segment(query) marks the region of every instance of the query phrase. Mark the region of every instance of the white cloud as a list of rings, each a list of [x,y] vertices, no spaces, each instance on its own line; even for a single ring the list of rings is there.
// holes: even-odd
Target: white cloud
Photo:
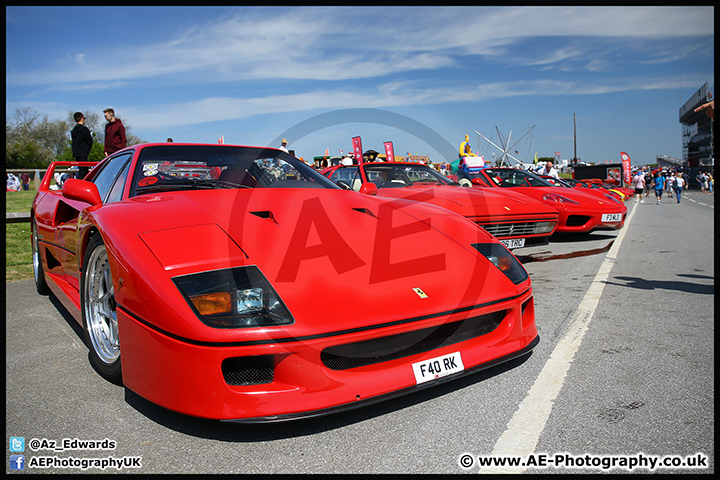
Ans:
[[[592,84],[587,82],[547,80],[486,83],[481,85],[450,89],[443,88],[425,89],[413,89],[407,84],[390,84],[382,86],[375,91],[364,91],[322,90],[286,95],[276,95],[254,98],[212,97],[190,102],[183,102],[164,105],[133,106],[124,108],[124,114],[133,119],[133,127],[140,129],[153,129],[159,126],[163,128],[238,119],[264,114],[311,111],[348,108],[385,108],[409,105],[428,105],[452,102],[476,102],[485,100],[519,96],[592,95],[638,90],[671,89],[677,88],[677,78],[654,79],[651,83],[645,79],[619,79],[613,83]]]
[[[664,38],[681,35],[714,35],[712,7],[518,7],[496,8],[475,7],[381,8],[311,8],[264,9],[240,8],[234,15],[184,29],[183,33],[162,43],[146,44],[139,35],[135,45],[130,38],[94,52],[67,54],[73,61],[68,64],[39,66],[35,71],[6,73],[7,85],[31,85],[97,82],[107,79],[107,71],[112,71],[114,80],[144,79],[167,75],[182,77],[191,82],[235,81],[264,79],[339,80],[379,77],[390,74],[442,68],[462,68],[463,55],[485,55],[510,64],[542,65],[580,58],[584,50],[565,45],[547,51],[536,58],[528,58],[508,49],[519,41],[538,36],[568,37],[577,36],[604,38],[623,37]]]

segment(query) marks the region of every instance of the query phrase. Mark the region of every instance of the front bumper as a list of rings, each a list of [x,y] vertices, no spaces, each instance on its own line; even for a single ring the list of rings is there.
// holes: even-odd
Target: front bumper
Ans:
[[[528,289],[514,297],[433,315],[382,324],[376,328],[348,329],[299,338],[270,339],[263,341],[224,343],[195,342],[160,331],[122,307],[118,308],[123,379],[128,388],[147,400],[174,411],[193,416],[246,423],[277,422],[337,413],[402,395],[487,368],[528,353],[538,343],[532,289]],[[407,338],[414,333],[454,329],[453,325],[464,325],[473,319],[493,315],[498,316],[497,324],[487,333],[479,330],[476,336],[451,332],[435,346],[428,342],[429,350],[410,345],[386,357],[377,352],[377,363],[373,358],[341,369],[327,365],[327,351],[353,351],[353,345],[382,344],[386,338]],[[462,371],[418,385],[411,364],[459,351],[464,367]],[[228,366],[236,359],[271,359],[263,365],[264,372],[251,372],[249,384],[228,379]]]
[[[431,387],[488,369],[526,355],[530,353],[540,341],[539,334],[524,348],[500,358],[470,368],[456,374],[441,377],[431,382],[427,382],[389,393],[366,399],[359,399],[354,402],[321,410],[264,417],[223,420],[228,422],[248,424],[259,423],[275,423],[320,417],[333,414],[345,412],[386,401]]]
[[[622,213],[621,221],[613,222],[602,222],[602,213],[588,213],[584,212],[574,213],[565,213],[560,216],[560,220],[554,234],[563,233],[588,233],[594,230],[616,230],[623,227],[627,214],[626,210],[623,212],[611,212],[614,213]]]

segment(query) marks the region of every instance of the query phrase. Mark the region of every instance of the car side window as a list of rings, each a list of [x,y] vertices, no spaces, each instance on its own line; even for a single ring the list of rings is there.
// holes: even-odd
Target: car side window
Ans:
[[[107,203],[110,191],[119,179],[121,171],[125,173],[120,183],[124,184],[124,180],[127,175],[127,168],[123,168],[127,165],[129,165],[133,152],[127,152],[116,157],[110,158],[107,163],[103,166],[102,170],[95,175],[92,181],[96,186],[100,196],[103,200],[103,203]]]
[[[127,161],[126,161],[124,166],[113,185],[109,194],[107,198],[103,203],[110,203],[122,200],[122,195],[127,179],[129,169],[130,165],[129,156]]]
[[[346,168],[339,168],[334,171],[330,177],[330,179],[334,182],[342,181],[352,188],[352,189],[358,192],[362,183],[359,174],[359,169],[356,167],[350,167]]]
[[[352,167],[350,168],[338,168],[331,176],[331,180],[335,182],[340,180],[345,182],[350,185],[354,179],[358,178],[358,167]]]

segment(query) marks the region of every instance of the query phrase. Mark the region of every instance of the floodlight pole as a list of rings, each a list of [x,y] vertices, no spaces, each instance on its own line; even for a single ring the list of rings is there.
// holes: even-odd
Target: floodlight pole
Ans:
[[[577,164],[577,144],[576,121],[576,115],[574,112],[574,152],[573,161],[576,166]]]

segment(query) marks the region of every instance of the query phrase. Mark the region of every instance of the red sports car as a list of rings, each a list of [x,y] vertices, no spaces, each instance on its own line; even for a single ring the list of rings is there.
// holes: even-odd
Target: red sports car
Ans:
[[[597,229],[618,229],[623,227],[628,208],[618,200],[607,197],[603,200],[594,194],[577,189],[560,189],[551,183],[537,175],[528,171],[509,168],[488,168],[475,175],[475,186],[488,189],[487,187],[515,191],[544,202],[549,206],[554,207],[560,215],[556,233],[588,233]]]
[[[325,169],[321,172],[332,180],[346,188],[373,195],[391,198],[421,201],[445,208],[461,215],[482,227],[496,237],[509,248],[516,248],[533,245],[546,244],[550,235],[554,232],[558,220],[556,211],[539,201],[531,199],[526,196],[489,191],[480,191],[470,188],[464,188],[423,164],[395,162],[380,162],[349,166],[336,166]]]
[[[83,180],[68,179],[60,191],[49,188],[55,167],[79,163],[61,162],[51,164],[32,206],[32,242],[36,287],[40,293],[54,293],[83,327],[92,363],[107,379],[121,380],[127,388],[156,404],[187,415],[243,422],[281,421],[338,412],[404,394],[527,354],[538,342],[531,282],[521,263],[496,239],[459,215],[424,203],[364,195],[344,190],[291,155],[271,148],[178,144],[141,144],[121,150],[96,166]]]
[[[606,191],[610,191],[619,195],[623,197],[623,200],[632,198],[635,194],[635,190],[632,188],[615,185],[610,183],[604,182],[598,179],[587,179],[583,181],[586,187],[596,189],[602,189]]]
[[[553,177],[541,175],[540,177],[557,187],[568,188],[581,188],[584,193],[594,193],[602,198],[607,198],[616,201],[627,201],[626,195],[618,191],[610,190],[603,188],[590,188],[582,182],[572,179],[557,179]]]

